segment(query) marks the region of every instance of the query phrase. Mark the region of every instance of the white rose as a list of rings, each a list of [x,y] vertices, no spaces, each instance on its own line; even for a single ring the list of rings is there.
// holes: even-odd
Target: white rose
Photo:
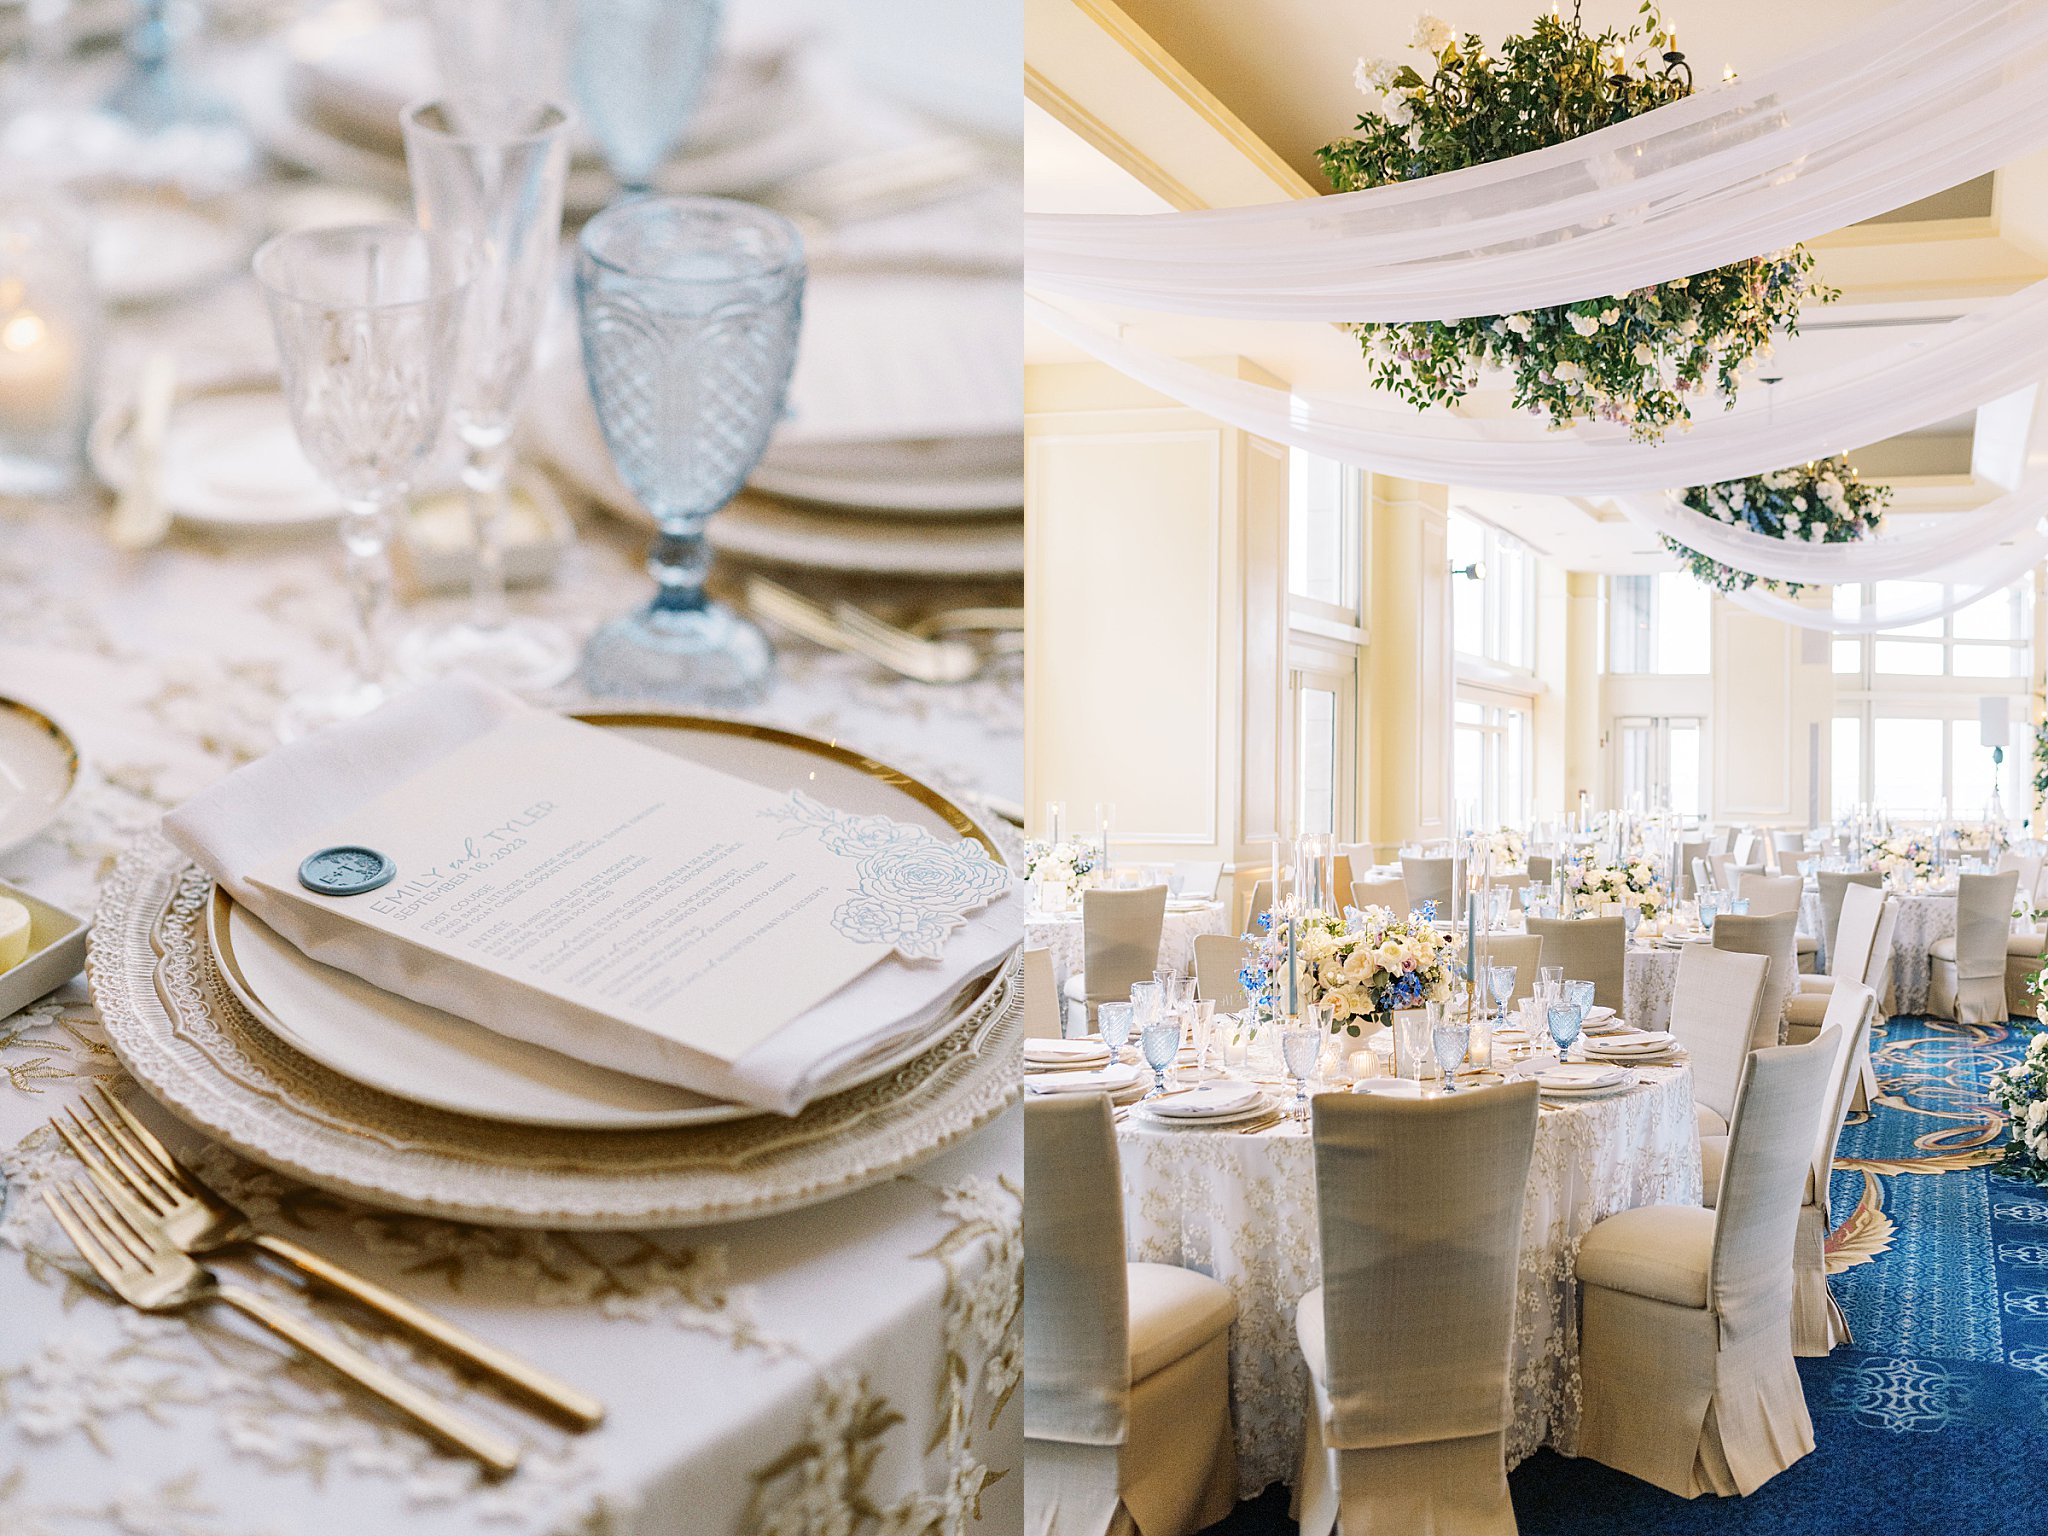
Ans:
[[[1392,84],[1397,68],[1391,61],[1378,58],[1368,59],[1361,56],[1357,61],[1354,72],[1354,84],[1361,93],[1369,96],[1384,91]]]
[[[1396,126],[1410,126],[1413,115],[1410,100],[1405,94],[1391,91],[1381,97],[1379,103],[1379,113]],[[1411,140],[1417,136],[1411,131]]]
[[[1807,499],[1802,495],[1795,495],[1792,500],[1792,504],[1795,511],[1802,512],[1806,511],[1808,507]]]
[[[1435,56],[1440,56],[1453,39],[1454,34],[1448,23],[1430,13],[1424,12],[1417,18],[1411,38],[1411,46]]]
[[[1582,337],[1590,337],[1599,329],[1599,322],[1596,317],[1575,313],[1569,316],[1569,322],[1575,333]]]
[[[1620,317],[1620,311],[1616,308],[1611,307],[1601,312],[1599,319],[1601,325],[1614,325]]]
[[[1639,365],[1650,366],[1656,362],[1656,353],[1648,344],[1639,342],[1633,350],[1633,358]]]
[[[1517,313],[1508,317],[1506,321],[1507,328],[1519,337],[1528,337],[1533,329],[1533,323],[1529,315]]]

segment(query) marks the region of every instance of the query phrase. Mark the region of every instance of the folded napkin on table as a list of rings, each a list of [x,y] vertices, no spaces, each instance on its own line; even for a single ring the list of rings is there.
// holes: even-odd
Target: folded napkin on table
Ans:
[[[1140,1069],[1134,1065],[1124,1064],[1086,1071],[1061,1072],[1034,1076],[1027,1082],[1027,1091],[1035,1094],[1081,1092],[1106,1092],[1115,1094],[1136,1086],[1140,1080]]]
[[[320,833],[352,809],[393,790],[433,761],[490,733],[531,707],[497,690],[459,679],[416,689],[365,717],[293,742],[228,776],[165,818],[165,834],[233,896],[304,953],[403,996],[565,1055],[741,1103],[791,1115],[938,1022],[962,987],[991,973],[1021,940],[1023,896],[1015,881],[956,929],[936,962],[910,964],[893,952],[729,1062],[630,1030],[603,1031],[593,1013],[511,982],[445,963],[442,956],[260,886],[249,876],[284,853],[311,852]]]

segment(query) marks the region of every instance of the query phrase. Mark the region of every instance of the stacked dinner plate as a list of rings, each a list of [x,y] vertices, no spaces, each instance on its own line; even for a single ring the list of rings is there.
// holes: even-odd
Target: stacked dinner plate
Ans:
[[[1150,1074],[1138,1066],[1126,1063],[1110,1065],[1106,1062],[1101,1066],[1077,1069],[1033,1069],[1027,1064],[1026,1091],[1033,1094],[1073,1093],[1107,1093],[1117,1103],[1127,1103],[1139,1099],[1150,1083]]]
[[[1572,1102],[1609,1097],[1628,1091],[1634,1084],[1633,1076],[1623,1067],[1605,1063],[1560,1063],[1545,1068],[1534,1074],[1543,1097],[1554,1102]]]
[[[212,885],[154,834],[127,852],[103,891],[87,967],[96,1001],[121,1060],[155,1097],[210,1136],[291,1176],[377,1205],[500,1225],[633,1229],[696,1224],[794,1209],[892,1176],[1000,1114],[1014,1096],[1018,1010],[1013,965],[1006,959],[904,1022],[892,1045],[848,1067],[799,1114],[789,1118],[579,1062],[397,996],[309,958]],[[819,740],[737,722],[639,712],[583,718],[643,743],[771,787],[803,788],[849,810],[900,819],[948,839],[972,838],[997,851],[993,835],[934,788]]]
[[[1136,1113],[1157,1124],[1179,1128],[1239,1124],[1270,1113],[1272,1103],[1256,1085],[1239,1081],[1221,1081],[1193,1088],[1176,1090],[1141,1103]]]
[[[1026,1040],[1023,1053],[1027,1073],[1083,1070],[1107,1067],[1111,1061],[1107,1046],[1098,1039],[1056,1039],[1039,1037]]]
[[[410,199],[398,119],[405,105],[433,94],[439,83],[427,21],[419,13],[387,15],[378,7],[340,0],[293,26],[281,62],[275,49],[255,50],[225,81],[256,139],[275,158],[332,180]],[[693,119],[685,144],[659,177],[664,191],[740,196],[766,188],[816,163],[817,93],[804,65],[803,32],[786,21],[743,12],[729,19],[721,44],[721,58]],[[615,187],[587,137],[576,145],[564,203],[572,215],[593,213],[615,196]]]
[[[1665,1064],[1681,1059],[1684,1054],[1674,1035],[1667,1031],[1649,1031],[1623,1029],[1587,1041],[1584,1049],[1588,1060],[1628,1064]]]

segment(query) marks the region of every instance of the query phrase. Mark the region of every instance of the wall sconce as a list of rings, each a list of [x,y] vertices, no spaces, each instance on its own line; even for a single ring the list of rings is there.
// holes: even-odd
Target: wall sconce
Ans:
[[[1483,581],[1485,577],[1484,563],[1476,560],[1465,566],[1452,568],[1450,574],[1457,577],[1464,577],[1478,581]]]

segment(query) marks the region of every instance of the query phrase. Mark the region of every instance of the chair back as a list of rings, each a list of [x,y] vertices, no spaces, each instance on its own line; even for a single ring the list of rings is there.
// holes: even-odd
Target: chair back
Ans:
[[[1732,848],[1733,862],[1739,866],[1762,867],[1761,849],[1763,840],[1756,832],[1745,831],[1736,838]]]
[[[1240,974],[1252,947],[1248,941],[1233,935],[1203,934],[1195,939],[1195,964],[1199,1000],[1215,1002],[1217,1013],[1237,1013],[1245,1008],[1247,1001]]]
[[[1724,852],[1710,852],[1707,858],[1712,877],[1711,883],[1718,889],[1733,894],[1736,862],[1732,854]]]
[[[1722,828],[1713,834],[1708,852],[1710,858],[1717,854],[1727,854],[1731,852],[1733,841],[1735,834],[1732,828]]]
[[[1024,1273],[1024,1432],[1032,1438],[1090,1445],[1120,1445],[1126,1436],[1130,1378],[1127,1289],[1120,1168],[1107,1094],[1026,1095],[1025,1112]]]
[[[1705,861],[1709,844],[1705,839],[1691,841],[1681,841],[1679,848],[1679,865],[1682,872],[1678,900],[1696,899],[1701,879],[1701,872],[1707,868]]]
[[[1134,983],[1152,980],[1158,964],[1166,896],[1164,885],[1130,890],[1089,889],[1083,893],[1084,969],[1088,1004],[1124,999]]]
[[[2003,854],[1997,867],[1999,872],[2014,870],[2020,875],[2016,894],[2026,896],[2031,903],[2037,903],[2044,856],[2037,853],[2020,853],[2009,850]]]
[[[1797,864],[1805,855],[1805,833],[1793,831],[1774,831],[1771,835],[1771,844],[1774,860],[1780,873],[1796,873]]]
[[[1479,1093],[1411,1100],[1371,1095],[1325,1094],[1313,1100],[1313,1130],[1324,1287],[1329,1443],[1342,1449],[1418,1444],[1498,1433],[1509,1421],[1508,1385],[1522,1214],[1538,1114],[1538,1085],[1527,1080]]]
[[[1351,882],[1351,904],[1359,908],[1378,906],[1386,908],[1398,916],[1407,916],[1410,906],[1406,882],[1401,876],[1383,878],[1370,877]]]
[[[1833,988],[1823,1020],[1822,1032],[1841,1031],[1841,1045],[1834,1063],[1827,1104],[1813,1156],[1813,1202],[1825,1217],[1830,1207],[1829,1192],[1835,1151],[1868,1048],[1877,1002],[1872,990],[1858,982],[1843,979]]]
[[[1769,957],[1731,952],[1693,943],[1681,952],[1672,998],[1670,1031],[1687,1050],[1692,1068],[1694,1098],[1726,1119],[1732,1115],[1742,1070],[1762,1010],[1770,964]]]
[[[1062,1037],[1061,1014],[1062,1004],[1052,951],[1044,948],[1028,948],[1023,951],[1022,973],[1024,1030],[1026,1037],[1057,1038]]]
[[[1185,897],[1213,900],[1223,872],[1222,860],[1214,861],[1180,861],[1172,864],[1174,894]]]
[[[1529,854],[1526,860],[1529,884],[1547,885],[1556,878],[1555,859],[1552,855]]]
[[[1773,875],[1750,873],[1740,879],[1736,896],[1750,900],[1750,915],[1774,915],[1787,912],[1797,914],[1801,903],[1803,883],[1798,875]]]
[[[1596,1005],[1621,1011],[1624,1006],[1624,985],[1626,962],[1626,928],[1623,916],[1593,918],[1559,919],[1527,918],[1526,930],[1543,941],[1543,964],[1564,967],[1567,979],[1594,981]]]
[[[1771,962],[1763,1004],[1757,1022],[1753,1048],[1776,1044],[1780,1037],[1780,1025],[1787,1000],[1797,987],[1796,912],[1788,912],[1762,916],[1723,914],[1715,920],[1712,943],[1716,949],[1767,956]]]
[[[1500,966],[1512,966],[1516,973],[1510,1007],[1532,994],[1543,959],[1544,942],[1540,934],[1489,934],[1481,939],[1482,959],[1487,963]],[[1482,991],[1480,995],[1490,1004],[1490,996]]]
[[[1428,857],[1404,855],[1400,858],[1404,880],[1412,910],[1419,910],[1425,902],[1436,902],[1436,916],[1444,921],[1453,918],[1452,896],[1454,859],[1450,857]]]
[[[1836,892],[1839,908],[1836,921],[1827,936],[1829,974],[1839,980],[1861,982],[1869,966],[1870,953],[1887,900],[1878,884],[1859,882],[1838,887]]]
[[[1860,977],[1868,957],[1861,951],[1873,933],[1882,891],[1882,876],[1875,871],[1819,871],[1816,876],[1822,914],[1823,940],[1830,975]],[[1853,886],[1879,892],[1879,902],[1867,906],[1871,929],[1858,940],[1858,932],[1853,926],[1849,934],[1843,935],[1840,930],[1847,902],[1847,891]],[[1846,953],[1854,969],[1845,973],[1838,968],[1837,960]]]
[[[1333,909],[1340,910],[1355,880],[1352,863],[1348,855],[1338,853],[1331,856],[1330,867],[1332,871],[1329,898]]]
[[[1240,933],[1256,932],[1256,918],[1270,910],[1274,902],[1273,884],[1269,878],[1260,878],[1254,882],[1248,903],[1238,925]],[[1282,883],[1282,896],[1288,894],[1292,886],[1292,880],[1283,874]]]
[[[1750,1054],[1739,1090],[1716,1205],[1709,1302],[1720,1322],[1723,1351],[1770,1330],[1787,1332],[1794,1285],[1793,1254],[1805,1182],[1826,1107],[1827,1088],[1841,1042],[1839,1029],[1827,1028],[1807,1044],[1769,1047]]]
[[[1863,980],[1874,991],[1879,1009],[1884,1009],[1894,955],[1894,935],[1900,907],[1896,901],[1885,898]]]
[[[1956,955],[1958,981],[1998,977],[2002,985],[2012,910],[2019,876],[2017,870],[1987,875],[1963,874],[1958,877]]]
[[[1704,891],[1718,886],[1718,872],[1712,861],[1712,856],[1692,858],[1689,873],[1691,888],[1688,894],[1695,900]]]

